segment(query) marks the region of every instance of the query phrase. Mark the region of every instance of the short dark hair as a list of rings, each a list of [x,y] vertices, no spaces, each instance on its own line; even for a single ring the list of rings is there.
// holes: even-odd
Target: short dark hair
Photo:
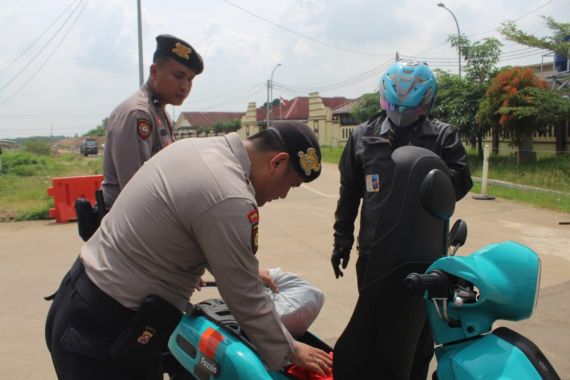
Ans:
[[[261,152],[280,151],[286,151],[286,150],[282,143],[280,138],[273,130],[269,129],[265,129],[260,131],[246,139],[252,142],[256,150]]]

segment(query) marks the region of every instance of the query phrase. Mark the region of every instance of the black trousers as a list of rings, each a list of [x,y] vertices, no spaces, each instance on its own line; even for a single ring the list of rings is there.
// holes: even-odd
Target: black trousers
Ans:
[[[410,380],[424,380],[428,377],[429,365],[434,353],[434,344],[431,327],[430,328],[429,320],[426,319],[423,326],[416,348],[414,356],[414,363],[411,371]],[[366,272],[368,261],[368,256],[364,255],[359,255],[356,264],[357,283],[359,291],[362,287]]]
[[[113,361],[110,357],[109,351],[114,341],[127,326],[135,312],[124,307],[100,290],[88,279],[79,257],[71,269],[65,276],[57,292],[47,316],[45,332],[47,346],[50,352],[57,375],[59,380],[141,380],[162,379],[162,369],[158,368],[154,371],[144,371],[126,367]]]

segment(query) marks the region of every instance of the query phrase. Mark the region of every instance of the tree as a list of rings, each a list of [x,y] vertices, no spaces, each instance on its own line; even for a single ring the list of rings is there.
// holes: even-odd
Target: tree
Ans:
[[[226,133],[234,132],[238,131],[241,127],[241,123],[240,119],[234,119],[225,122],[225,129]]]
[[[210,126],[204,126],[206,127],[201,127],[197,129],[197,136],[201,136],[199,135],[204,134],[204,136],[208,136],[208,135],[212,129],[212,127]]]
[[[472,43],[466,37],[450,35],[448,40],[452,46],[458,48],[465,60],[467,64],[465,68],[466,74],[466,79],[481,84],[487,82],[496,75],[497,70],[496,66],[499,60],[502,45],[496,38],[488,38]]]
[[[477,125],[476,114],[479,108],[479,104],[484,97],[486,88],[484,84],[477,83],[436,69],[438,85],[438,90],[435,103],[431,113],[433,117],[443,120],[453,125],[457,130],[462,139],[469,141],[474,146],[478,142],[481,158],[482,156],[481,141],[488,129]]]
[[[473,43],[465,36],[450,35],[448,40],[453,47],[457,48],[466,61],[465,78],[460,78],[454,75],[438,72],[438,93],[434,110],[434,116],[451,123],[457,128],[461,137],[470,141],[472,145],[477,144],[479,157],[482,158],[483,154],[482,142],[485,135],[490,130],[491,126],[477,123],[476,114],[483,99],[489,82],[496,74],[498,70],[496,66],[499,60],[500,50],[502,45],[496,38],[487,38]],[[498,146],[498,135],[493,133],[494,146]]]
[[[526,33],[520,30],[514,22],[505,22],[500,30],[501,34],[507,39],[529,47],[535,47],[553,51],[563,56],[570,57],[570,42],[567,37],[570,36],[570,23],[566,23],[558,22],[552,18],[542,16],[546,21],[548,27],[552,32],[552,36],[544,37],[540,38]],[[566,139],[568,124],[568,118],[564,122],[560,122],[554,125],[556,140],[556,148],[557,152],[562,152],[566,150]],[[554,83],[560,83],[559,92],[570,99],[570,87],[567,86],[569,77],[568,72],[556,74],[553,79]]]
[[[210,128],[215,134],[216,136],[220,133],[224,133],[225,134],[239,130],[241,127],[241,123],[239,119],[234,119],[230,120],[217,122],[211,125]]]
[[[532,136],[535,131],[540,131],[544,126],[537,115],[543,112],[539,107],[540,103],[544,98],[539,98],[539,93],[531,88],[543,89],[547,86],[544,81],[538,78],[530,68],[513,67],[500,72],[492,81],[486,92],[485,99],[481,104],[477,115],[480,124],[490,125],[502,131],[511,138],[512,144],[519,148],[518,163],[531,158],[535,155],[532,149]]]
[[[553,51],[567,57],[570,51],[570,41],[566,40],[568,35],[570,35],[570,23],[566,23],[558,22],[551,17],[542,16],[546,21],[548,28],[554,32],[552,36],[539,38],[521,31],[514,22],[510,21],[503,23],[499,31],[506,39],[513,41],[526,46],[540,48]]]
[[[361,123],[367,120],[380,111],[380,107],[379,92],[374,93],[365,94],[358,99],[358,104],[352,109],[352,114],[358,123]]]
[[[107,118],[103,119],[100,125],[99,124],[96,128],[89,131],[83,135],[84,137],[89,136],[105,136],[107,127],[108,120],[108,116]]]
[[[53,154],[52,148],[49,142],[45,139],[39,139],[35,138],[27,140],[23,144],[23,150],[32,153],[39,155],[49,156]]]

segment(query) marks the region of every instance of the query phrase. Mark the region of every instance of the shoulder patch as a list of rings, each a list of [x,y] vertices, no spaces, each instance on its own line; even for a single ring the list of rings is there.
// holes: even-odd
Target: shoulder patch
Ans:
[[[254,223],[252,226],[251,241],[251,247],[254,254],[256,254],[258,249],[258,239],[259,225],[258,223]]]
[[[150,121],[146,119],[139,119],[141,118],[137,119],[137,132],[140,138],[141,138],[145,140],[150,136],[152,129],[152,125]]]
[[[259,223],[259,214],[257,209],[254,209],[247,214],[248,219],[250,222],[251,223]]]

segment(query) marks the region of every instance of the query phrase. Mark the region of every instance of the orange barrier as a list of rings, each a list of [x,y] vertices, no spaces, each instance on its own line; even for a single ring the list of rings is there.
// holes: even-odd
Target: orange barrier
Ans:
[[[101,187],[101,183],[103,179],[103,175],[95,175],[91,176],[66,177],[58,178],[52,178],[52,187],[47,189],[48,195],[54,197],[54,208],[49,209],[49,217],[55,218],[58,223],[63,223],[77,219],[75,204],[76,199],[81,197],[90,200],[93,206],[95,203],[95,191]]]

